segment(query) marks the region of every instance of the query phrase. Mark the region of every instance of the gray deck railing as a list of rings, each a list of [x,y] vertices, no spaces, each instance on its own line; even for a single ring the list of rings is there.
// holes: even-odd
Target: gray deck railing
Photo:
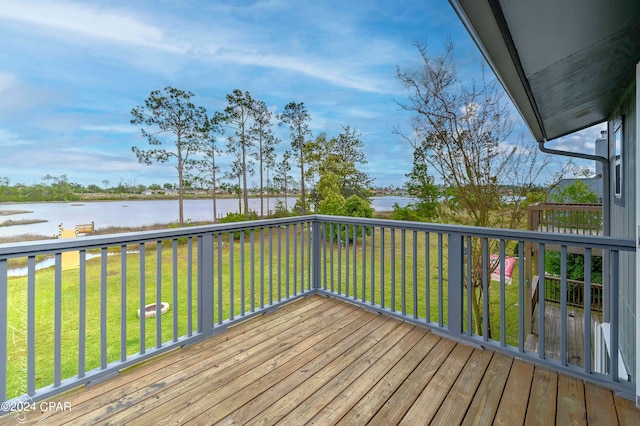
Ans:
[[[617,347],[618,334],[617,269],[619,258],[636,250],[633,241],[580,235],[554,235],[530,232],[328,216],[302,217],[54,241],[0,245],[0,372],[0,398],[4,401],[38,400],[117,373],[122,369],[163,352],[202,340],[234,324],[301,296],[318,293],[340,298],[359,305],[439,330],[452,338],[503,351],[609,385],[621,391],[633,391],[633,384],[618,380]],[[570,364],[567,358],[567,342],[566,252],[577,246],[589,257],[592,250],[605,250],[611,256],[611,360],[608,374],[595,373],[592,362],[593,338],[589,304],[592,285],[589,272],[585,271],[584,367]],[[535,244],[543,260],[545,245],[560,246],[563,269],[560,280],[562,321],[558,334],[564,346],[559,359],[546,358],[544,346],[546,328],[543,313],[536,327],[540,343],[537,353],[525,351],[527,307],[531,285],[525,281],[524,243]],[[506,261],[515,257],[512,284],[508,284]],[[145,320],[145,307],[151,303],[155,316]],[[25,276],[13,276],[13,269],[25,265]],[[492,270],[491,254],[498,254],[497,271]],[[38,270],[38,263],[52,261],[54,266]],[[544,313],[545,296],[542,287],[539,302]],[[162,314],[162,301],[170,305],[169,312]],[[499,281],[490,281],[491,272],[500,274]]]

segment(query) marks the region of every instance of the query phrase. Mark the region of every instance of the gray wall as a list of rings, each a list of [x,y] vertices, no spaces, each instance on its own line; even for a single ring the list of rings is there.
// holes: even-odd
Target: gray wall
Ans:
[[[608,127],[609,143],[609,158],[611,166],[611,235],[628,238],[635,239],[636,199],[635,177],[637,172],[637,166],[635,162],[637,145],[636,124],[635,83],[625,93],[617,110],[610,119]],[[635,253],[623,253],[620,257],[619,321],[620,329],[619,345],[624,361],[629,373],[634,375],[635,367]],[[615,126],[622,118],[622,197],[615,197]]]

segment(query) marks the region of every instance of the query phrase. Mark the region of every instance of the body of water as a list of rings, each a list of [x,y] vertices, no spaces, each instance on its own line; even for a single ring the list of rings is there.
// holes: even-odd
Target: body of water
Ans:
[[[114,226],[131,227],[178,222],[178,200],[127,200],[125,201],[99,201],[93,202],[0,204],[0,210],[27,210],[33,212],[0,216],[0,222],[7,220],[46,220],[46,222],[24,225],[0,226],[0,236],[10,236],[23,234],[46,235],[57,235],[60,223],[66,229],[75,229],[76,225],[94,222],[96,229]],[[196,221],[212,221],[212,200],[184,200],[184,220]],[[378,211],[389,211],[396,202],[403,207],[411,201],[409,197],[384,196],[386,197],[372,197],[372,207]],[[218,216],[238,211],[238,199],[217,199]],[[249,209],[260,211],[260,200],[252,197],[249,201]],[[271,197],[268,208],[273,209],[278,199]],[[295,204],[296,198],[287,198],[289,209]]]

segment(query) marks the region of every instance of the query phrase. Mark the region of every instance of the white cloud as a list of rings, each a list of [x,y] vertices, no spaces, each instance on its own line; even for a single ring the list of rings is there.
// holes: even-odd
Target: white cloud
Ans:
[[[129,125],[122,124],[102,125],[89,125],[81,126],[81,130],[93,132],[114,133],[138,133],[141,131],[137,127]]]
[[[299,73],[314,78],[325,81],[338,86],[373,93],[398,93],[397,88],[390,84],[388,78],[382,80],[345,69],[338,62],[331,65],[318,62],[315,58],[309,58],[301,56],[262,54],[260,52],[247,50],[243,51],[237,50],[230,52],[220,52],[211,58],[242,65],[250,65],[284,70]]]
[[[105,41],[150,47],[171,52],[185,52],[189,47],[167,38],[163,29],[147,24],[123,11],[108,11],[103,8],[66,2],[9,0],[3,0],[0,10],[0,20],[7,20],[44,28],[70,33],[75,37],[80,36],[97,38]]]

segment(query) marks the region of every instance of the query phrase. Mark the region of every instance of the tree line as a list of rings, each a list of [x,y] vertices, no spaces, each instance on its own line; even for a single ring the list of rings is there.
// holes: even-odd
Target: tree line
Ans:
[[[172,163],[176,169],[178,181],[179,223],[184,224],[184,192],[189,185],[211,190],[214,222],[217,216],[216,200],[218,190],[222,188],[235,193],[238,197],[240,214],[249,214],[249,194],[248,177],[257,174],[259,179],[260,217],[265,216],[264,203],[268,187],[274,187],[286,197],[294,184],[299,185],[300,195],[294,209],[296,213],[304,214],[321,209],[326,198],[338,196],[339,205],[334,205],[333,210],[323,209],[326,214],[337,214],[352,195],[358,199],[349,203],[365,203],[355,209],[359,211],[370,204],[368,196],[372,179],[357,166],[366,163],[360,132],[350,126],[343,126],[343,132],[333,138],[322,132],[314,139],[309,127],[311,116],[303,102],[289,102],[279,114],[274,114],[263,101],[255,98],[248,92],[237,89],[226,95],[227,106],[222,111],[208,112],[205,107],[194,104],[194,93],[171,87],[152,91],[143,104],[132,109],[131,125],[141,126],[141,134],[148,144],[146,148],[133,146],[132,150],[139,162],[149,165],[156,163]],[[288,127],[290,137],[288,146],[279,157],[275,149],[282,141],[275,136],[273,129],[275,125]],[[294,166],[299,170],[297,184],[291,173]],[[332,181],[329,192],[319,190],[328,181]],[[222,156],[227,156],[225,171],[220,166]]]

